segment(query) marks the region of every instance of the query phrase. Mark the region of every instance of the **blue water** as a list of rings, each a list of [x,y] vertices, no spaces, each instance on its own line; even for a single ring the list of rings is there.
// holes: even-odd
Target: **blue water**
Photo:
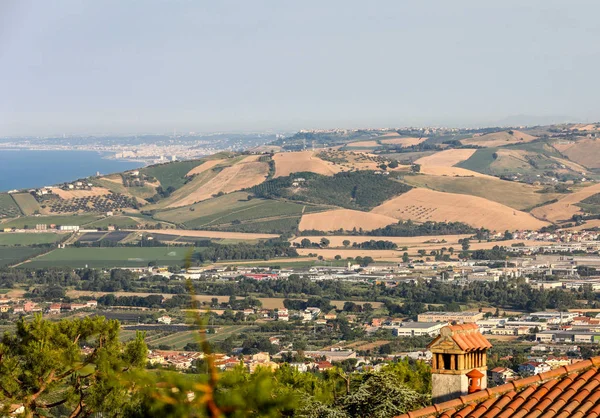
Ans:
[[[142,163],[126,161],[121,161],[103,158],[98,152],[78,151],[72,151],[0,150],[0,191],[5,191],[16,189],[41,187],[74,180],[94,175],[98,172],[105,174],[123,171],[141,167]]]

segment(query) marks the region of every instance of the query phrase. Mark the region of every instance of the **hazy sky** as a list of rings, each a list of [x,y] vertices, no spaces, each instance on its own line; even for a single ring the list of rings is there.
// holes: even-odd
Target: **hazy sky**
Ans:
[[[176,1],[0,0],[0,135],[32,134],[170,131],[220,131],[377,126],[490,124],[520,114],[533,121],[551,119],[600,120],[600,30],[598,1],[504,0],[496,1],[304,0]]]

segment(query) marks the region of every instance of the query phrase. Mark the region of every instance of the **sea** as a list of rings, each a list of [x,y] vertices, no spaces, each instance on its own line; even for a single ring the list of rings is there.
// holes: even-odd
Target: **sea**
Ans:
[[[0,192],[18,189],[42,187],[70,181],[94,175],[98,172],[103,175],[142,167],[144,163],[118,160],[105,158],[107,155],[92,151],[67,151],[61,150],[55,151],[33,150],[0,150]]]

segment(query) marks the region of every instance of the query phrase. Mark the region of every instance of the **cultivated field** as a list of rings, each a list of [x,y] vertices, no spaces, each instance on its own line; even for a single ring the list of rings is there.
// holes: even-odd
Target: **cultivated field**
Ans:
[[[0,246],[25,246],[41,244],[48,244],[53,243],[64,237],[64,234],[54,233],[4,233],[0,232]]]
[[[600,138],[591,138],[589,139],[584,139],[564,145],[554,144],[554,147],[558,149],[563,154],[567,156],[571,161],[589,168],[600,168],[600,158],[598,157],[600,154]]]
[[[402,147],[407,147],[417,145],[427,140],[429,138],[423,137],[419,138],[413,137],[402,137],[398,136],[394,137],[388,137],[384,136],[380,139],[381,144],[398,145]]]
[[[351,148],[374,148],[379,146],[379,145],[376,141],[372,140],[367,140],[369,141],[362,141],[352,142],[347,144],[346,147]]]
[[[417,159],[414,163],[426,166],[451,167],[471,157],[476,151],[475,149],[451,149],[447,150],[441,151],[432,155]]]
[[[52,224],[59,225],[70,225],[83,226],[99,219],[103,216],[90,214],[80,214],[78,215],[68,215],[62,216],[58,215],[54,216],[28,216],[10,220],[0,224],[2,228],[22,228],[27,227],[31,229],[35,228],[36,224],[44,224],[48,225]]]
[[[583,200],[597,193],[600,193],[600,184],[596,184],[566,195],[557,202],[533,209],[531,213],[541,219],[545,219],[554,222],[570,220],[572,216],[582,212],[580,207],[576,205]]]
[[[24,215],[32,215],[37,212],[39,213],[43,210],[36,199],[29,193],[15,193],[11,195],[15,201],[18,205]]]
[[[7,217],[9,218],[16,217],[22,214],[18,206],[10,194],[4,193],[0,193],[0,219]]]
[[[106,228],[111,225],[120,228],[134,228],[141,224],[148,225],[154,225],[158,222],[154,221],[148,221],[142,218],[127,216],[112,216],[110,217],[106,217],[92,222],[85,225],[86,228]]]
[[[255,203],[248,199],[249,194],[244,192],[236,192],[197,203],[188,207],[184,207],[163,211],[153,215],[155,219],[176,223],[188,223],[200,218],[213,216],[218,217],[233,212],[246,209],[250,205]]]
[[[153,262],[160,266],[171,265],[182,265],[191,248],[181,247],[116,247],[102,248],[83,247],[79,248],[73,247],[69,247],[62,249],[58,249],[33,259],[21,267],[32,268],[63,267],[82,268],[86,266],[90,268],[133,267],[143,267]]]
[[[145,233],[165,234],[169,234],[188,237],[207,238],[217,238],[243,240],[248,239],[248,240],[265,239],[276,238],[279,236],[275,234],[249,233],[228,232],[216,231],[208,231],[186,230],[167,229],[163,230],[146,230]],[[134,230],[129,232],[135,232]]]
[[[184,185],[186,180],[186,175],[195,167],[203,163],[204,160],[192,160],[190,161],[181,161],[164,164],[160,164],[143,168],[139,171],[149,176],[156,178],[165,191],[169,187],[173,187],[176,189]]]
[[[196,174],[199,174],[203,172],[211,169],[220,164],[224,162],[225,160],[220,159],[217,159],[213,160],[209,160],[194,168],[187,173],[186,176],[192,176]]]
[[[458,167],[453,167],[435,166],[425,165],[420,167],[420,173],[425,174],[438,176],[453,177],[485,177],[492,178],[494,177],[480,173],[462,168]]]
[[[22,260],[26,259],[33,255],[37,254],[41,251],[39,248],[29,247],[0,247],[0,267],[4,267],[6,266],[15,264]]]
[[[299,229],[304,230],[335,231],[341,229],[348,231],[352,231],[354,229],[368,231],[397,223],[397,219],[377,214],[346,209],[339,209],[323,212],[304,214],[301,219]]]
[[[495,147],[508,145],[512,144],[529,142],[538,138],[516,130],[514,130],[512,135],[507,131],[492,133],[461,140],[464,145],[472,145],[484,147]]]
[[[200,187],[185,196],[183,196],[168,206],[169,208],[190,205],[208,199],[219,193],[229,193],[254,186],[259,184],[266,180],[269,171],[269,167],[267,163],[257,161],[258,156],[248,156],[243,160],[232,166],[224,168],[212,178],[206,182]]]
[[[478,197],[433,191],[427,189],[417,188],[386,202],[372,210],[373,213],[381,214],[403,220],[411,220],[419,222],[431,221],[442,222],[449,222],[456,221],[463,222],[475,227],[484,227],[493,231],[516,230],[536,230],[548,224],[539,220],[527,213],[516,210],[502,204]]]
[[[562,196],[561,194],[539,193],[537,192],[543,188],[539,186],[532,186],[527,184],[502,180],[490,176],[454,178],[450,177],[426,175],[419,175],[415,176],[405,176],[404,181],[413,186],[427,188],[442,192],[453,193],[477,196],[497,202],[516,209],[523,210],[527,209]]]
[[[52,188],[52,193],[57,195],[61,198],[67,200],[77,198],[87,197],[100,196],[110,194],[110,190],[106,188],[102,187],[92,187],[91,190],[65,190],[58,188]]]
[[[323,160],[315,156],[313,151],[302,151],[298,152],[294,152],[278,153],[274,155],[273,159],[275,163],[276,170],[275,177],[289,176],[291,173],[306,172],[313,172],[319,174],[332,176],[333,175],[341,170],[333,164]]]

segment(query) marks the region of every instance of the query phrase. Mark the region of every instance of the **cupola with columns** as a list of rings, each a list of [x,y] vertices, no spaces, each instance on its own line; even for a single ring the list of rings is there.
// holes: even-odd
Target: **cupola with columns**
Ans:
[[[450,325],[440,329],[440,334],[427,347],[432,353],[432,394],[433,402],[441,402],[482,389],[487,387],[486,373],[487,369],[487,350],[492,347],[488,340],[480,333],[476,324],[465,324],[461,325]]]

